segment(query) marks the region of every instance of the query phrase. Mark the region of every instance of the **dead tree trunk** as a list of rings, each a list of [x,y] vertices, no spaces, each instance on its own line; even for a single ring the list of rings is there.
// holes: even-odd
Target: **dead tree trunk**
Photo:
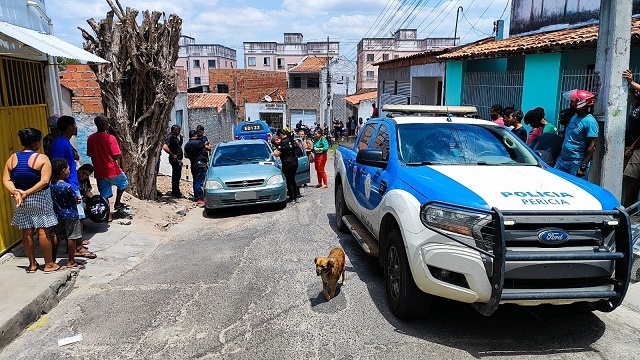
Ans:
[[[181,31],[182,19],[173,13],[166,19],[163,13],[156,11],[144,11],[141,25],[136,22],[138,11],[132,8],[123,9],[118,0],[106,0],[112,10],[107,13],[106,18],[97,23],[94,19],[87,20],[96,37],[79,27],[86,42],[83,48],[109,61],[109,64],[91,65],[101,89],[103,104],[122,152],[122,166],[130,181],[129,191],[135,196],[142,199],[156,199],[156,168],[160,157],[162,144],[167,132],[171,111],[177,91],[176,83],[177,75],[175,68]]]

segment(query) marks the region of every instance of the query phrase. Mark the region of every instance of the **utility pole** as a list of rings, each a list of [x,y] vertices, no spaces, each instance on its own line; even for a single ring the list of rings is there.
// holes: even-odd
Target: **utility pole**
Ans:
[[[456,13],[456,20],[454,32],[454,46],[458,45],[457,44],[457,32],[459,16],[460,11],[463,11],[463,7],[461,6],[459,6]]]
[[[325,115],[324,123],[328,126],[330,118],[331,100],[331,95],[330,97],[331,92],[330,71],[330,45],[329,36],[327,36],[327,58],[326,67],[327,73],[326,71],[327,93],[326,92],[327,99],[327,109]]]
[[[631,2],[627,0],[601,0],[598,38],[595,68],[599,86],[596,96],[595,115],[601,126],[604,122],[604,134],[597,146],[601,149],[594,155],[603,154],[594,158],[601,158],[600,167],[594,166],[594,173],[590,178],[608,190],[620,201],[622,193],[622,182],[624,143],[625,130],[626,126],[628,90],[622,76],[622,71],[628,68],[630,59],[630,42],[632,7]]]

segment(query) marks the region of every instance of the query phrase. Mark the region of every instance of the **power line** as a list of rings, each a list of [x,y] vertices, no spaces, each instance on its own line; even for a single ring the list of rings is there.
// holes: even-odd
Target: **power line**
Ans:
[[[494,2],[496,0],[491,0],[491,1],[487,7],[483,12],[478,18],[474,24],[473,24],[472,28],[467,31],[467,32],[461,39],[466,37],[475,27],[480,20],[481,19],[482,19],[485,14],[489,9]]]
[[[446,17],[450,14],[453,9],[457,7],[460,1],[461,0],[457,0],[455,4],[452,6],[451,7],[448,13],[443,17],[438,25],[433,28],[431,32],[427,35],[427,38],[429,38],[434,31],[443,23]],[[447,8],[446,4],[442,9],[442,10],[436,17],[432,23],[433,24],[438,18]],[[428,25],[427,28],[429,27]]]
[[[507,2],[503,11],[499,19],[500,20],[502,20],[505,13],[507,9],[510,2],[510,0],[507,0]]]

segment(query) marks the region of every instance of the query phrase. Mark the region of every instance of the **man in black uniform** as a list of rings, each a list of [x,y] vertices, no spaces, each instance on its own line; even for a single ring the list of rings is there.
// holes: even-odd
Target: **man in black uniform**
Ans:
[[[182,148],[183,138],[183,134],[180,133],[181,127],[177,125],[172,125],[170,133],[165,140],[163,146],[163,150],[169,154],[169,162],[172,167],[172,196],[179,198],[183,197],[179,187],[182,169],[183,152]]]
[[[294,140],[289,133],[279,128],[276,133],[276,134],[281,140],[274,150],[274,155],[280,157],[282,164],[282,168],[287,184],[287,191],[289,198],[289,202],[297,203],[297,198],[300,196],[299,189],[296,183],[295,178],[298,166],[298,159],[296,155],[296,150],[297,146]]]
[[[208,154],[211,149],[211,146],[201,140],[200,136],[201,136],[197,130],[191,130],[189,133],[189,141],[185,144],[184,149],[185,156],[190,160],[191,166],[191,171],[193,179],[194,200],[200,205],[204,205],[205,204],[204,200],[203,187],[208,164]]]

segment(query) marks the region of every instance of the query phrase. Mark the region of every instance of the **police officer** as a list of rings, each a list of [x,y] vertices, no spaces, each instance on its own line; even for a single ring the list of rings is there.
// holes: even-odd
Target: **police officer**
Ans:
[[[280,138],[280,143],[275,146],[274,155],[280,157],[282,164],[282,169],[286,180],[287,188],[287,193],[289,197],[289,202],[297,203],[297,200],[300,195],[299,189],[296,183],[295,178],[298,166],[298,160],[296,154],[296,144],[290,133],[281,129],[277,129],[276,136]]]

